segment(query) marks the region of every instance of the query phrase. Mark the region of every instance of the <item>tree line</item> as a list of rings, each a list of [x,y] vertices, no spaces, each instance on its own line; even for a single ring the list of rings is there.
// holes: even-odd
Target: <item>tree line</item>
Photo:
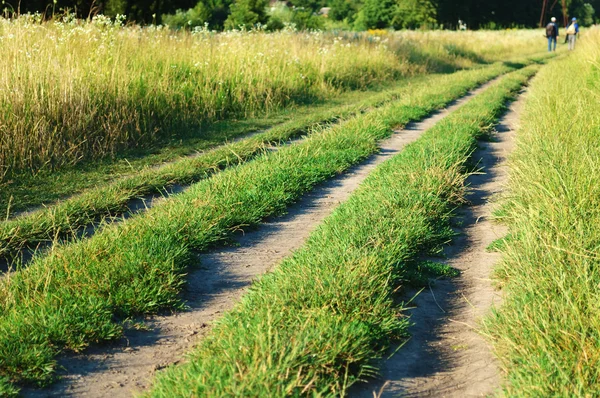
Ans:
[[[280,29],[291,23],[298,28],[321,28],[330,26],[357,30],[374,29],[459,28],[459,19],[470,29],[520,27],[534,27],[555,15],[564,26],[563,10],[568,20],[575,15],[584,26],[595,22],[596,10],[600,10],[600,0],[548,0],[543,7],[544,0],[328,0],[295,0],[283,1],[261,0],[23,0],[3,0],[4,12],[39,12],[48,15],[69,11],[83,18],[101,13],[113,17],[119,14],[126,15],[128,21],[142,24],[165,23],[176,28],[203,26],[218,30],[244,27],[248,28],[260,24],[270,29]]]

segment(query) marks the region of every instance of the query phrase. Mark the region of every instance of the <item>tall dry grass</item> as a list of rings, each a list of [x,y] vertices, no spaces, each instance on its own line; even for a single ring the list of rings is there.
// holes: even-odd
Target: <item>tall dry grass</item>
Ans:
[[[532,83],[518,136],[518,146],[511,160],[510,193],[502,213],[511,230],[510,237],[503,246],[504,261],[498,272],[506,297],[503,306],[486,321],[486,331],[492,337],[507,374],[505,392],[507,396],[572,397],[600,397],[600,257],[600,40],[600,29],[584,32],[575,51],[568,57],[547,65]]]
[[[395,52],[409,53],[408,58],[414,63],[426,65],[430,70],[437,70],[449,65],[455,65],[465,68],[471,67],[475,63],[510,60],[537,51],[544,51],[546,42],[544,42],[543,33],[539,30],[513,30],[487,31],[452,31],[448,30],[436,31],[401,31],[393,33],[391,47]]]
[[[484,42],[496,42],[494,33],[459,35],[416,33],[385,37],[362,35],[347,37],[321,33],[282,32],[269,34],[261,32],[230,32],[221,34],[205,31],[176,33],[161,27],[124,26],[99,16],[91,22],[82,22],[67,16],[61,21],[42,22],[30,15],[13,20],[0,19],[0,43],[3,53],[0,63],[0,180],[24,172],[35,173],[90,159],[112,156],[127,148],[146,145],[155,141],[195,131],[204,123],[229,117],[244,117],[281,108],[293,103],[312,101],[334,95],[341,90],[356,89],[426,71],[468,67],[487,59],[484,55],[475,55]],[[492,59],[515,51],[511,46],[489,54]],[[533,48],[525,39],[517,51],[531,52]]]

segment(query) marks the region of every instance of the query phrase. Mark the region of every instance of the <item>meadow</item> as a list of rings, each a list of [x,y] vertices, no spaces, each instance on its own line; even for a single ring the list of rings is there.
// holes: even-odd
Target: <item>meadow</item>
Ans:
[[[505,395],[511,396],[597,396],[600,392],[600,317],[597,310],[600,305],[599,282],[600,191],[600,142],[598,138],[600,127],[598,92],[600,85],[600,32],[591,29],[579,42],[579,48],[573,55],[546,66],[532,83],[517,142],[517,147],[510,164],[510,186],[497,218],[510,227],[510,235],[496,245],[504,255],[504,261],[496,272],[497,282],[505,293],[505,302],[486,322],[484,331],[494,343],[506,374]]]
[[[477,143],[504,108],[505,104],[537,69],[531,67],[511,74],[430,130],[416,142],[408,146],[398,155],[375,170],[353,196],[333,213],[309,239],[306,245],[281,263],[276,271],[264,277],[233,311],[227,314],[197,351],[192,353],[189,364],[173,367],[161,375],[149,396],[158,397],[183,396],[189,393],[198,396],[345,396],[349,386],[364,378],[375,375],[373,360],[382,357],[391,340],[406,338],[409,320],[400,315],[408,304],[396,305],[394,296],[400,286],[423,286],[432,278],[455,274],[455,270],[441,264],[433,267],[419,259],[419,253],[433,252],[454,235],[449,225],[453,208],[464,201],[465,179],[468,175],[468,161]]]
[[[446,76],[435,84],[425,81],[414,95],[405,97],[374,112],[352,118],[346,122],[313,134],[294,145],[286,146],[275,152],[266,152],[254,160],[226,170],[191,186],[188,190],[135,217],[104,229],[91,238],[64,245],[55,245],[48,254],[40,253],[27,267],[11,274],[0,282],[0,344],[1,370],[16,380],[44,384],[52,379],[56,364],[54,358],[61,349],[79,351],[91,343],[118,338],[122,332],[122,324],[115,321],[139,314],[153,313],[166,308],[181,308],[182,303],[179,294],[185,281],[185,272],[194,252],[204,251],[218,243],[223,243],[238,227],[258,225],[265,217],[283,212],[287,206],[317,184],[357,163],[378,150],[376,142],[390,135],[392,126],[402,125],[422,117],[462,95],[469,89],[509,69],[482,69]]]
[[[196,148],[205,149],[198,138],[222,142],[236,126],[226,125],[218,132],[214,132],[215,121],[236,121],[271,115],[307,104],[335,99],[344,91],[372,89],[419,74],[452,71],[537,52],[530,44],[534,34],[528,31],[475,33],[451,32],[348,34],[281,32],[233,32],[218,34],[205,30],[174,32],[161,27],[122,26],[121,22],[99,17],[89,24],[68,16],[50,23],[26,16],[14,20],[0,19],[0,39],[4,54],[0,63],[0,182],[4,188],[0,196],[0,207],[3,213],[46,203],[153,163],[164,161],[182,154],[176,150],[148,161],[146,154],[164,151],[165,147],[179,147],[193,136],[195,146],[187,149],[188,154]],[[41,185],[45,191],[56,191],[55,195],[28,195],[26,186]],[[79,175],[85,165],[86,179]],[[118,167],[110,166],[119,159]]]
[[[510,101],[539,69],[538,87],[568,61],[593,71],[591,58],[554,60],[539,47],[537,31],[455,32],[442,31],[345,33],[284,31],[271,33],[261,31],[216,33],[203,29],[179,33],[162,27],[126,26],[99,16],[87,23],[68,16],[48,23],[27,15],[15,20],[0,19],[0,41],[6,54],[0,61],[0,208],[7,218],[0,222],[0,256],[15,260],[0,280],[0,395],[16,395],[20,386],[40,388],[56,382],[60,355],[121,339],[126,322],[162,312],[185,310],[186,277],[196,255],[230,243],[238,230],[258,228],[266,218],[281,215],[305,194],[377,153],[379,143],[410,122],[421,120],[487,82],[495,82],[372,173],[361,187],[313,233],[304,246],[252,286],[249,293],[217,322],[186,364],[161,372],[148,396],[200,395],[227,396],[344,395],[352,384],[376,375],[374,364],[392,341],[406,339],[408,324],[396,293],[406,286],[426,286],[431,278],[457,274],[452,268],[421,261],[424,253],[436,252],[454,236],[450,223],[456,207],[465,204],[465,179],[473,171],[470,157]],[[130,201],[146,195],[159,195],[178,185],[183,192],[170,195],[133,215]],[[21,249],[47,245],[28,261],[20,261]],[[526,232],[516,231],[503,247],[518,241]],[[514,214],[518,202],[506,204],[504,214]],[[93,236],[79,233],[93,224]],[[592,73],[581,83],[593,84]],[[501,335],[490,326],[489,335]]]

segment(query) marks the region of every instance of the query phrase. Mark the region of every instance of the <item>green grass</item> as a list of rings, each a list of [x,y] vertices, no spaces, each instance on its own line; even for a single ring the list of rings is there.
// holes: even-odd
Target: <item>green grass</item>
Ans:
[[[217,34],[207,31],[192,33],[185,31],[174,32],[164,27],[123,26],[118,22],[98,16],[92,20],[79,21],[67,15],[45,23],[35,16],[23,15],[17,18],[0,18],[0,34],[4,54],[0,62],[0,173],[0,183],[27,174],[45,173],[89,161],[117,157],[126,150],[151,147],[165,139],[184,136],[192,129],[220,120],[250,117],[285,108],[293,104],[304,104],[332,97],[342,92],[430,72],[451,71],[537,52],[533,32],[481,32],[450,36],[442,31],[413,34],[405,40],[405,34],[374,37],[367,34],[337,35],[320,32],[228,32]]]
[[[505,104],[535,72],[536,68],[528,68],[509,75],[439,123],[401,153],[376,169],[346,203],[337,208],[311,236],[305,246],[256,283],[238,305],[221,319],[185,365],[173,367],[160,374],[149,396],[156,397],[197,396],[225,397],[234,396],[342,396],[353,383],[376,374],[375,360],[381,358],[391,340],[405,338],[409,322],[395,302],[394,292],[404,284],[425,284],[431,276],[451,276],[457,274],[448,267],[418,261],[420,254],[444,243],[453,235],[450,225],[452,210],[464,200],[468,160],[477,145],[477,139],[490,127],[505,108]]]
[[[531,85],[517,138],[517,147],[510,160],[509,191],[499,218],[509,226],[510,236],[502,248],[503,262],[497,269],[496,276],[504,291],[503,305],[485,321],[484,331],[492,340],[506,375],[504,390],[505,396],[566,397],[591,397],[600,395],[600,251],[600,103],[597,98],[600,87],[599,51],[600,35],[598,30],[590,30],[578,44],[578,49],[570,56],[546,66]]]
[[[250,138],[208,151],[201,156],[184,158],[160,168],[146,168],[137,174],[88,191],[59,203],[11,220],[0,222],[0,256],[7,256],[26,246],[34,246],[40,242],[48,242],[58,238],[75,234],[77,229],[99,219],[104,216],[117,215],[127,211],[127,205],[133,199],[147,194],[158,193],[173,184],[189,184],[200,180],[225,167],[242,163],[262,153],[266,145],[277,143],[296,137],[318,127],[323,120],[332,120],[336,118],[350,118],[362,112],[374,109],[395,100],[400,100],[410,104],[409,97],[415,92],[420,92],[428,87],[445,84],[452,79],[466,82],[458,92],[434,102],[427,108],[427,112],[441,107],[467,90],[500,74],[512,69],[499,63],[488,67],[470,71],[462,71],[450,76],[444,75],[434,75],[416,78],[411,82],[407,82],[392,90],[388,90],[352,104],[322,109],[315,113],[282,124]]]
[[[231,232],[241,227],[257,225],[265,217],[279,213],[316,184],[346,169],[376,151],[378,140],[390,135],[392,127],[418,119],[464,93],[483,79],[482,71],[472,71],[456,76],[448,76],[443,84],[424,87],[409,97],[311,136],[300,142],[259,156],[255,160],[228,169],[194,185],[184,193],[177,195],[147,211],[120,224],[111,226],[89,239],[70,244],[55,246],[48,256],[37,256],[28,268],[11,274],[0,282],[0,376],[8,377],[12,382],[30,382],[42,385],[51,381],[56,366],[55,355],[64,350],[80,351],[90,344],[118,338],[123,331],[119,319],[137,314],[152,313],[164,308],[181,308],[180,291],[185,281],[186,268],[194,251],[201,251],[227,239]]]
[[[508,235],[503,237],[496,239],[491,243],[490,243],[486,249],[486,251],[491,252],[502,252],[510,242],[511,238],[510,235]]]
[[[446,264],[438,262],[428,261],[424,261],[422,262],[417,262],[416,264],[405,271],[406,278],[411,285],[415,285],[416,287],[423,286],[427,286],[430,282],[431,278],[449,278],[456,277],[461,274],[458,270]],[[448,239],[454,235],[448,234]]]
[[[17,397],[19,394],[19,389],[12,385],[7,378],[3,377],[0,377],[0,396],[5,397]]]
[[[364,90],[346,92],[332,98],[307,105],[295,106],[291,105],[280,111],[274,111],[267,115],[259,117],[250,117],[240,120],[227,120],[209,123],[204,126],[181,133],[176,137],[156,141],[149,147],[125,151],[114,158],[82,163],[56,171],[39,172],[34,175],[23,175],[0,184],[0,214],[3,216],[43,205],[47,206],[60,199],[65,198],[102,184],[107,184],[119,178],[141,172],[148,167],[156,167],[165,162],[175,161],[180,157],[211,149],[247,134],[269,129],[274,127],[293,130],[308,131],[312,124],[322,123],[348,115],[351,109],[378,103],[388,96],[392,97],[393,92],[408,84],[414,84],[427,76],[418,76],[404,79],[392,84],[376,85]]]
[[[326,98],[346,90],[364,88],[374,83],[386,82],[424,72],[422,65],[411,64],[382,45],[366,40],[338,40],[319,34],[301,34],[227,33],[223,34],[175,32],[158,27],[121,26],[106,19],[39,22],[28,16],[0,20],[0,30],[5,56],[0,63],[0,85],[6,88],[0,94],[0,180],[45,170],[54,170],[86,160],[112,157],[129,148],[142,148],[169,137],[177,137],[205,123],[232,118],[242,118]]]

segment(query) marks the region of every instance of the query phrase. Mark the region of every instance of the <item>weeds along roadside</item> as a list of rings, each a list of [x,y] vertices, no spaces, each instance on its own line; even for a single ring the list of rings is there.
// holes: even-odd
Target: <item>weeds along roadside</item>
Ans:
[[[453,236],[449,223],[453,209],[464,201],[468,173],[466,166],[477,144],[477,138],[486,133],[504,110],[506,104],[536,71],[537,67],[530,67],[510,74],[426,132],[418,141],[407,146],[401,153],[377,168],[347,202],[339,206],[310,237],[305,246],[256,283],[238,305],[218,322],[210,334],[190,356],[187,364],[173,367],[160,374],[148,397],[191,396],[339,396],[345,394],[347,387],[359,380],[376,374],[375,360],[381,357],[391,340],[406,337],[409,321],[394,301],[394,292],[405,284],[426,284],[429,277],[453,272],[440,264],[436,269],[418,262],[419,255],[430,250],[436,250]]]
[[[577,397],[600,396],[600,253],[598,244],[600,237],[600,104],[598,100],[600,85],[600,32],[596,29],[587,32],[578,43],[578,48],[567,58],[559,60],[545,67],[531,84],[518,135],[516,149],[510,159],[510,176],[508,193],[498,214],[499,218],[509,226],[509,237],[499,246],[504,259],[496,272],[496,277],[504,292],[503,305],[484,322],[484,332],[489,335],[506,374],[504,393],[508,396],[547,396]]]
[[[89,344],[117,338],[123,333],[119,320],[132,315],[152,313],[164,308],[182,308],[179,293],[185,281],[185,272],[194,251],[200,251],[226,239],[233,230],[258,224],[264,217],[282,212],[286,206],[318,183],[342,171],[377,151],[377,141],[391,134],[391,128],[423,117],[433,109],[462,94],[475,78],[467,73],[461,83],[454,80],[447,85],[427,86],[404,101],[399,101],[310,137],[295,145],[284,147],[278,151],[264,154],[252,161],[226,170],[192,186],[189,190],[119,225],[111,226],[89,239],[71,244],[57,246],[48,256],[35,258],[28,268],[9,275],[0,282],[0,374],[15,382],[48,383],[51,379],[56,365],[55,356],[62,350],[81,350]]]
[[[11,220],[0,222],[0,257],[5,257],[17,252],[24,247],[49,242],[62,237],[76,236],[79,229],[99,220],[102,217],[126,213],[131,200],[144,195],[159,193],[172,184],[190,184],[205,178],[214,172],[229,166],[242,163],[262,153],[267,145],[282,142],[298,136],[309,131],[325,120],[331,120],[335,118],[348,118],[368,109],[373,109],[394,100],[398,100],[410,103],[408,97],[428,86],[446,85],[456,79],[455,89],[451,94],[428,106],[428,111],[439,108],[474,87],[513,68],[499,63],[482,69],[458,72],[452,75],[434,75],[416,79],[415,84],[408,84],[393,92],[383,92],[357,104],[323,111],[305,118],[289,122],[249,138],[209,151],[201,156],[184,158],[159,169],[149,168],[138,174],[115,182],[105,187],[96,188],[59,203]]]

